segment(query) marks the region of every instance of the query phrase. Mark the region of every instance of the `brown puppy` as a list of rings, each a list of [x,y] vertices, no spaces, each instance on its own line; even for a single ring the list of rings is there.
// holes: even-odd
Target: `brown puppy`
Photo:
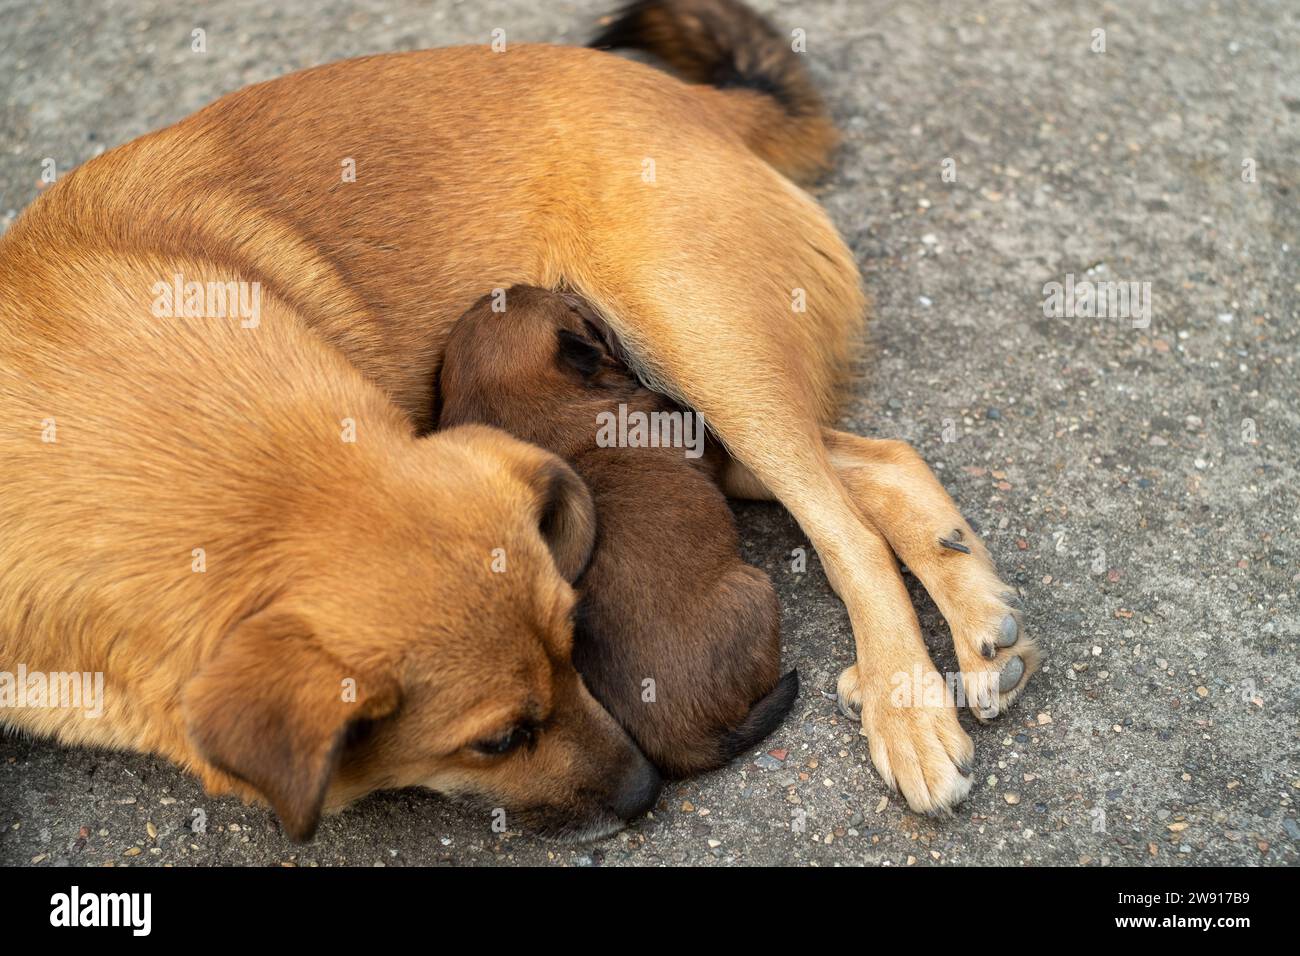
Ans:
[[[484,585],[478,553],[505,527],[534,528],[539,498],[473,436],[448,432],[424,448],[427,486],[441,504],[385,511],[353,473],[333,492],[293,422],[273,410],[341,375],[332,363],[300,370],[298,342],[232,351],[204,334],[173,343],[149,317],[153,284],[173,276],[257,282],[282,315],[335,348],[420,428],[429,427],[431,381],[451,325],[484,289],[522,283],[576,289],[609,319],[640,378],[703,416],[731,456],[722,484],[729,495],[776,498],[798,519],[847,609],[858,653],[839,679],[840,705],[860,722],[874,764],[917,810],[947,810],[970,790],[973,746],[950,703],[895,706],[890,698],[900,675],[940,685],[894,555],[915,572],[948,622],[971,708],[982,721],[1003,712],[1023,689],[1037,657],[1014,600],[985,547],[920,456],[904,443],[834,430],[839,385],[862,328],[866,304],[854,258],[822,208],[795,183],[829,164],[836,131],[788,37],[735,0],[646,0],[615,20],[603,40],[666,57],[685,79],[599,51],[527,44],[400,53],[333,63],[233,93],[180,123],[112,150],[60,179],[0,239],[0,666],[39,658],[62,670],[159,668],[149,686],[93,733],[60,726],[61,738],[145,748],[179,735],[180,690],[240,606],[253,609],[288,582],[329,596],[361,635],[373,617],[440,677],[433,687],[418,668],[402,672],[436,699],[444,716],[481,713],[480,687],[543,653],[540,636],[493,637],[493,653],[481,651],[482,618],[540,635],[518,583]],[[210,606],[176,594],[164,546],[188,555],[210,534],[223,540],[222,601]],[[519,793],[553,804],[560,766],[513,777]],[[394,564],[363,534],[391,519],[410,534]],[[200,524],[162,534],[149,522],[219,499]],[[350,514],[349,550],[309,522]],[[311,507],[279,509],[269,495],[313,488]],[[509,691],[515,705],[551,699],[537,686]],[[242,691],[250,699],[285,683],[271,658],[265,688]],[[261,409],[254,442],[240,412],[252,401]],[[45,417],[58,420],[59,446],[40,443]],[[558,573],[537,568],[539,591],[560,587]],[[57,720],[20,718],[19,725],[55,733]],[[329,403],[334,428],[356,400]],[[409,612],[393,607],[395,591],[410,592]],[[422,751],[424,730],[412,724],[408,743]],[[162,669],[157,641],[180,665]],[[138,338],[128,350],[115,348],[126,329]]]
[[[716,768],[756,745],[780,723],[798,692],[796,671],[780,679],[779,606],[768,575],[740,560],[733,517],[711,474],[722,460],[715,445],[706,454],[703,421],[646,388],[611,353],[598,317],[574,298],[529,286],[514,286],[500,296],[486,295],[462,316],[450,332],[440,376],[441,426],[487,423],[554,452],[569,461],[594,493],[597,521],[596,547],[581,581],[573,660],[593,694],[623,725],[659,769],[673,778]],[[612,424],[639,417],[653,429],[654,448],[610,444]]]

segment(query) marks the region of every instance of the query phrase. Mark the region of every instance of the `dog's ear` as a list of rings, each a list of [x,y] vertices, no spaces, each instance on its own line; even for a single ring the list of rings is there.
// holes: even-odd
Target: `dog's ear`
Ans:
[[[595,343],[583,336],[567,329],[559,329],[557,334],[558,340],[558,359],[559,363],[575,370],[585,379],[592,377],[601,367],[605,356],[603,350]]]
[[[310,627],[298,616],[269,609],[242,622],[223,638],[217,650],[185,688],[183,704],[187,728],[200,753],[215,766],[255,787],[273,807],[288,835],[296,841],[309,840],[317,827],[328,786],[337,768],[348,731],[362,722],[385,716],[397,708],[399,694],[395,682],[364,676],[330,656],[317,642]]]
[[[614,361],[628,367],[632,365],[629,354],[621,339],[601,312],[586,298],[571,290],[564,290],[559,293],[560,297],[566,304],[581,320],[592,338],[604,351]]]
[[[570,466],[558,457],[548,456],[547,460],[539,469],[534,482],[539,492],[538,528],[550,550],[558,570],[567,581],[574,583],[586,568],[594,546],[596,530],[596,516],[592,496],[585,483]]]

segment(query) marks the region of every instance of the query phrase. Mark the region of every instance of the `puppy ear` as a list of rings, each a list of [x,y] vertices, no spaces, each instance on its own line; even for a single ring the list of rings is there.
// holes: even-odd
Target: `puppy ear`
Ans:
[[[549,456],[547,462],[540,467],[536,481],[540,492],[539,531],[549,547],[557,568],[566,581],[574,583],[586,568],[594,546],[596,530],[595,508],[591,494],[585,483],[570,466],[557,457]]]
[[[583,322],[591,336],[603,349],[606,354],[622,365],[631,367],[630,357],[620,338],[606,319],[586,298],[571,290],[564,290],[558,294],[566,304]]]
[[[289,837],[300,842],[311,838],[317,826],[328,786],[337,768],[348,730],[363,721],[385,716],[395,710],[399,699],[395,683],[363,676],[326,653],[316,641],[309,626],[298,616],[268,609],[244,621],[224,637],[214,655],[184,689],[183,708],[189,733],[201,754],[215,766],[255,787],[273,807]]]
[[[585,379],[593,375],[600,369],[605,354],[599,346],[583,336],[566,329],[560,329],[557,334],[558,338],[558,359],[560,363],[574,369]]]

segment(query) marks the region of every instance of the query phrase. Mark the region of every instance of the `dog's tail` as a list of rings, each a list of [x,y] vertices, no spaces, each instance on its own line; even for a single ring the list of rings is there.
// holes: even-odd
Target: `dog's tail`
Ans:
[[[839,136],[797,48],[798,36],[785,37],[740,0],[637,0],[620,11],[603,31],[589,43],[590,47],[635,49],[654,54],[688,81],[707,84],[726,92],[731,120],[751,150],[795,181],[808,182],[828,169]]]
[[[773,689],[757,701],[741,724],[721,737],[721,760],[718,765],[724,764],[755,747],[775,730],[790,710],[798,693],[799,683],[797,670],[791,670],[780,679]]]

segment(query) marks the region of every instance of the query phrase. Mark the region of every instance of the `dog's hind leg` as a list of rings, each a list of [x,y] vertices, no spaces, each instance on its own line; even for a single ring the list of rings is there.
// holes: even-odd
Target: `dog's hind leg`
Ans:
[[[821,435],[837,474],[862,516],[885,536],[894,552],[922,582],[949,624],[962,675],[966,704],[981,721],[1003,713],[1020,693],[1038,664],[1038,650],[1033,640],[1023,634],[1018,595],[1000,579],[988,551],[919,454],[904,441],[869,439],[824,427]],[[744,466],[733,460],[723,472],[724,489],[734,497],[767,498],[766,488]]]
[[[948,623],[962,674],[967,705],[981,721],[1004,713],[1021,691],[1040,660],[1037,645],[1023,631],[1019,597],[1000,579],[988,550],[916,450],[903,441],[869,439],[825,428],[822,434],[837,472],[859,509],[886,537],[897,555],[921,581]]]
[[[756,210],[762,221],[744,224],[740,237],[676,230],[675,243],[647,243],[659,207],[651,205],[640,219],[646,228],[631,241],[611,231],[595,246],[606,257],[584,275],[575,276],[576,283],[608,315],[636,363],[650,379],[701,414],[734,456],[791,511],[817,550],[833,587],[847,605],[858,657],[839,677],[840,706],[859,719],[877,769],[918,810],[946,810],[967,795],[973,747],[929,658],[910,599],[886,539],[859,511],[836,471],[821,430],[845,340],[858,323],[864,305],[853,260],[816,205],[790,188],[758,196],[752,179],[715,219],[735,218],[738,210]],[[713,181],[697,202],[715,204],[726,190]],[[792,313],[791,290],[803,290],[806,311]],[[695,214],[709,220],[708,207]]]

